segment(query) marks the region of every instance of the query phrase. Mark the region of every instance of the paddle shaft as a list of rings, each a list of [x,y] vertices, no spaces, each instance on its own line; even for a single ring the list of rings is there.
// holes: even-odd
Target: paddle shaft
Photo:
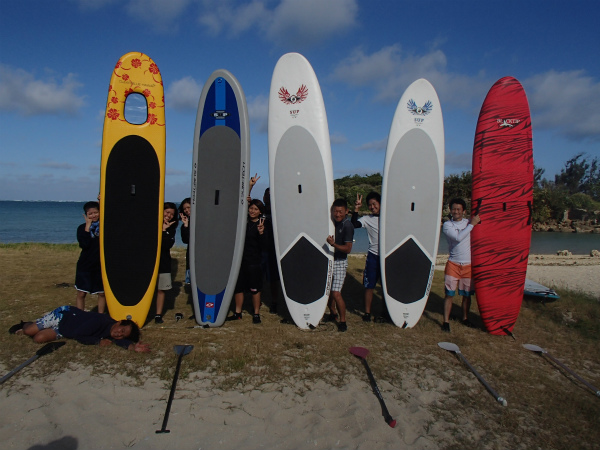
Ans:
[[[567,371],[590,389],[595,392],[595,393],[599,398],[600,396],[600,389],[599,389],[595,387],[585,380],[572,370],[547,352],[542,352],[542,354],[547,356],[549,358],[554,362]]]
[[[366,359],[361,358],[361,360],[366,369],[370,382],[373,391],[377,397],[381,406],[383,415],[386,422],[389,425],[393,427],[392,422],[396,423],[388,411],[382,396],[371,371]]]
[[[181,364],[184,354],[183,350],[180,352],[178,360],[169,396],[166,409],[165,414],[162,425],[161,430],[157,430],[156,433],[169,433],[170,431],[166,429],[167,424],[174,395],[179,374]]]
[[[499,395],[483,378],[460,352],[455,352],[460,358],[469,368],[483,385],[493,396],[499,403],[503,403],[504,399],[501,397]]]
[[[0,380],[0,384],[2,384],[22,369],[40,357],[36,354],[20,365],[12,370],[1,378]]]

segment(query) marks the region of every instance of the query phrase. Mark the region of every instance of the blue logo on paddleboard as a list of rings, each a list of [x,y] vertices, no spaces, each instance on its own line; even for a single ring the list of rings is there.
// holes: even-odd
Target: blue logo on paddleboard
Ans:
[[[431,101],[427,101],[422,107],[418,107],[414,100],[410,99],[407,104],[407,107],[410,112],[414,115],[426,116],[427,115],[432,111],[433,107],[433,105]]]

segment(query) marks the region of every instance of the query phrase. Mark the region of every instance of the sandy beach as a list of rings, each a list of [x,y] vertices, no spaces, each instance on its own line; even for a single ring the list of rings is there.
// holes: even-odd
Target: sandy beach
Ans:
[[[162,378],[141,375],[137,380],[115,372],[106,373],[77,363],[68,363],[62,370],[40,379],[32,365],[0,387],[0,407],[3,412],[0,433],[1,448],[46,450],[105,449],[270,449],[405,449],[478,448],[482,449],[533,448],[525,444],[517,446],[518,438],[503,428],[515,413],[525,415],[517,427],[531,439],[540,409],[511,393],[514,375],[504,375],[502,365],[492,373],[484,368],[487,376],[509,399],[509,406],[504,408],[494,401],[472,374],[451,355],[439,349],[435,343],[450,336],[440,332],[433,312],[427,310],[424,318],[428,335],[417,329],[399,330],[389,324],[391,334],[422,341],[420,353],[395,355],[390,363],[397,366],[397,376],[389,381],[374,371],[380,390],[397,425],[392,429],[383,420],[381,410],[360,362],[356,360],[350,373],[337,373],[344,383],[330,383],[327,376],[305,379],[302,373],[293,373],[284,381],[277,383],[252,383],[225,390],[216,387],[216,377],[211,371],[185,372],[185,358],[168,424],[169,434],[155,434],[162,424],[173,372]],[[539,256],[531,255],[527,277],[549,286],[581,291],[600,298],[600,258]],[[518,370],[539,366],[540,362],[515,343],[491,338],[480,330],[458,329],[452,337],[473,352],[473,344],[480,340],[499,343],[498,354],[518,351]],[[583,359],[582,374],[592,380],[600,373],[600,359],[597,355],[578,355]],[[358,315],[350,332],[321,335],[319,339],[330,339],[333,345],[340,345],[339,335],[346,339],[356,332],[360,319]],[[593,403],[599,400],[571,384],[567,399],[575,395]],[[523,339],[541,339],[544,333],[520,330]],[[564,376],[549,367],[548,372],[554,383],[563,384]],[[148,365],[169,353],[164,349],[149,357]],[[389,355],[372,355],[375,364],[395,353],[388,345]],[[369,336],[355,334],[356,342],[369,345]],[[446,258],[442,254],[437,261],[437,268],[442,269]],[[319,372],[322,368],[309,364],[305,371]],[[12,368],[0,362],[0,371],[5,373]],[[342,350],[348,354],[346,341],[341,341]],[[540,389],[524,384],[520,389]],[[556,448],[543,445],[543,437],[538,448]],[[264,326],[279,323],[273,319]]]
[[[600,301],[600,257],[596,257],[577,255],[568,256],[548,255],[529,255],[527,278],[551,288],[567,289],[574,291],[580,291],[592,296]],[[449,255],[439,255],[436,262],[436,270],[443,270]]]

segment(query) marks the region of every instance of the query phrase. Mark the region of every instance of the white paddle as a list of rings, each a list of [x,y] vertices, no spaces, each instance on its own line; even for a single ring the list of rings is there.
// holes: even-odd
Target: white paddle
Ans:
[[[600,397],[600,390],[589,383],[573,371],[551,355],[544,349],[538,346],[531,344],[523,344],[523,347],[531,351],[540,353],[547,356],[550,359],[568,372],[590,389],[595,392],[596,396]]]
[[[445,350],[454,352],[458,355],[461,360],[465,363],[478,379],[484,386],[492,395],[496,400],[496,401],[504,406],[507,406],[507,401],[496,392],[471,365],[467,360],[462,354],[458,346],[452,343],[446,342],[441,342],[437,345]]]

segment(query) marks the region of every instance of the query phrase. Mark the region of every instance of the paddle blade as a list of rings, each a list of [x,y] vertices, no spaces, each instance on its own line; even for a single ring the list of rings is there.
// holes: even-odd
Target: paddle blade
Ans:
[[[439,341],[438,346],[445,350],[451,351],[454,352],[460,352],[460,350],[458,346],[452,343],[446,342],[440,342]]]
[[[175,345],[174,348],[175,353],[180,356],[184,356],[190,353],[191,351],[194,347],[193,345]]]
[[[545,353],[547,352],[542,348],[538,346],[531,344],[523,344],[523,347],[528,350],[536,352],[540,352]]]
[[[396,420],[392,420],[388,422],[387,422],[390,427],[393,428],[394,428],[396,424]]]
[[[37,356],[43,356],[50,353],[66,344],[66,342],[64,341],[54,341],[56,342],[51,342],[47,344],[38,350],[36,353]]]
[[[349,352],[358,357],[362,359],[366,359],[367,355],[369,354],[369,350],[365,348],[359,347],[351,347],[350,349],[349,347]]]

